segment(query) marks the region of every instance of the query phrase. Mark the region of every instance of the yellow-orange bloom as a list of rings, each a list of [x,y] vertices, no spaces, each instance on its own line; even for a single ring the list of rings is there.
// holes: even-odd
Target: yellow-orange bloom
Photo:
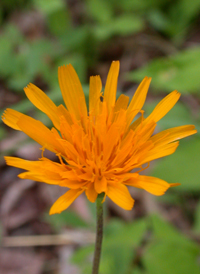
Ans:
[[[21,130],[41,145],[45,149],[52,151],[58,156],[60,163],[54,162],[42,156],[38,161],[29,161],[14,157],[5,157],[7,164],[27,170],[18,177],[57,185],[70,188],[69,190],[54,203],[50,210],[50,214],[59,213],[66,209],[83,191],[91,202],[95,202],[98,194],[103,193],[123,209],[132,210],[134,201],[129,192],[127,186],[141,188],[155,195],[163,195],[168,188],[178,184],[170,184],[158,178],[140,175],[140,171],[152,160],[172,154],[176,149],[179,143],[177,140],[196,133],[193,125],[181,126],[169,129],[153,135],[156,124],[176,103],[181,95],[177,91],[173,91],[160,102],[149,116],[145,119],[141,110],[145,101],[151,78],[145,77],[139,86],[130,102],[128,97],[122,94],[116,101],[117,82],[119,71],[119,61],[114,61],[111,66],[107,79],[104,94],[102,94],[102,84],[99,76],[90,77],[89,102],[89,111],[87,108],[84,93],[78,77],[74,69],[71,65],[59,67],[58,72],[59,84],[66,107],[62,105],[57,107],[42,91],[33,84],[29,84],[24,90],[29,100],[52,120],[53,126],[51,130],[39,121],[12,109],[7,109],[4,113],[2,119],[5,124],[17,130]],[[142,113],[140,117],[133,122],[138,113]]]

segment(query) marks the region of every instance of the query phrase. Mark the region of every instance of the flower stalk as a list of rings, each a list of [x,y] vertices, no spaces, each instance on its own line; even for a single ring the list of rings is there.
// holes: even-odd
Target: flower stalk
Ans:
[[[92,274],[98,274],[99,272],[99,268],[101,253],[102,244],[103,236],[103,205],[102,201],[104,197],[104,193],[102,193],[98,195],[96,202],[96,222],[97,220],[96,229],[96,236],[95,249],[93,263]]]

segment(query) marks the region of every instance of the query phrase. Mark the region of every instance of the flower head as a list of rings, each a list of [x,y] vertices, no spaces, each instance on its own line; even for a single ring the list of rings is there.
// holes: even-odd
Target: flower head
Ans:
[[[91,202],[95,202],[98,194],[103,193],[123,209],[132,210],[134,201],[129,192],[127,186],[141,188],[155,195],[163,195],[168,188],[178,184],[170,184],[158,178],[140,175],[140,173],[152,160],[172,154],[176,149],[179,143],[177,140],[196,133],[193,125],[181,126],[169,129],[153,135],[156,124],[176,103],[181,95],[177,91],[173,91],[159,103],[148,117],[144,119],[142,108],[145,101],[151,78],[145,77],[139,86],[130,102],[128,97],[122,94],[116,101],[117,82],[119,71],[119,61],[114,61],[111,66],[103,94],[100,76],[94,76],[90,78],[89,101],[89,111],[87,108],[84,93],[78,77],[74,69],[71,65],[59,67],[58,72],[59,84],[66,107],[62,105],[57,106],[38,88],[30,83],[24,90],[29,100],[50,118],[53,124],[51,130],[39,121],[12,109],[7,109],[2,116],[3,122],[14,129],[22,131],[41,145],[43,150],[47,149],[53,152],[58,156],[59,162],[54,162],[42,156],[38,161],[30,161],[14,157],[5,157],[7,164],[26,170],[18,176],[23,179],[29,179],[70,188],[69,190],[54,203],[50,210],[50,214],[59,213],[66,209],[83,191]],[[134,120],[138,113],[141,113],[140,117]]]

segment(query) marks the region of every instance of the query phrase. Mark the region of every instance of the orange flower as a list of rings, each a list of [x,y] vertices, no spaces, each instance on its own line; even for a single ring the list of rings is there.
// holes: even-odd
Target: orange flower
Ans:
[[[169,129],[153,135],[156,124],[176,103],[181,94],[174,90],[160,102],[149,116],[145,119],[141,110],[145,101],[151,78],[145,77],[139,86],[130,102],[128,97],[122,94],[116,102],[117,83],[119,71],[119,61],[114,61],[111,66],[107,79],[104,94],[102,94],[102,84],[99,76],[92,76],[90,80],[89,101],[89,112],[87,108],[85,98],[80,81],[74,69],[71,65],[59,67],[58,71],[59,83],[66,108],[62,105],[57,107],[42,91],[33,84],[29,84],[24,90],[28,98],[35,106],[46,114],[51,119],[53,126],[51,130],[39,121],[12,109],[7,109],[2,117],[4,123],[17,130],[21,130],[41,145],[43,149],[47,149],[53,152],[58,156],[60,163],[54,162],[42,156],[38,161],[29,161],[14,157],[5,157],[7,164],[27,170],[18,176],[23,179],[29,179],[70,188],[69,190],[54,203],[50,210],[50,214],[59,213],[66,209],[84,191],[90,202],[95,202],[98,194],[103,193],[123,209],[132,210],[134,201],[129,192],[127,186],[141,188],[155,195],[163,195],[168,188],[178,184],[170,184],[158,178],[140,175],[140,171],[151,161],[174,153],[179,143],[177,140],[196,133],[193,125],[181,126]],[[139,118],[132,122],[138,113],[142,113]]]

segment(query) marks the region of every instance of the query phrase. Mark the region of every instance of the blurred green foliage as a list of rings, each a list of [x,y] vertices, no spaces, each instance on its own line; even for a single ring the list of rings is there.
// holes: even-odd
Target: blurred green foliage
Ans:
[[[177,149],[176,153],[170,156],[163,159],[154,170],[152,173],[153,176],[161,178],[169,182],[181,182],[181,186],[179,186],[178,190],[174,188],[174,191],[184,191],[188,193],[188,191],[196,193],[200,191],[200,182],[199,177],[200,179],[199,160],[199,155],[197,152],[200,146],[200,138],[192,138],[191,143],[189,138],[181,142],[181,147]],[[181,168],[177,168],[177,163],[178,165]]]
[[[130,80],[139,81],[143,79],[144,75],[146,75],[153,78],[152,85],[154,87],[158,90],[161,90],[169,92],[173,90],[175,86],[181,93],[199,93],[200,81],[200,48],[199,46],[191,49],[183,50],[173,55],[161,58],[154,59],[146,65],[139,69],[128,74],[128,79]]]
[[[197,18],[200,10],[200,2],[195,0],[191,6],[187,0],[172,1],[168,0],[160,1],[155,0],[141,1],[135,1],[127,0],[118,2],[111,0],[88,0],[84,2],[86,12],[82,14],[81,22],[75,28],[66,2],[62,0],[41,1],[37,0],[22,0],[10,1],[1,1],[2,25],[2,32],[0,43],[0,55],[1,59],[0,68],[0,72],[1,78],[6,78],[8,87],[17,92],[21,92],[24,86],[29,82],[34,82],[37,77],[41,77],[48,85],[49,89],[53,88],[57,80],[56,73],[56,69],[58,65],[71,62],[77,70],[82,82],[86,82],[86,74],[87,68],[95,64],[100,53],[101,45],[115,36],[122,36],[132,35],[144,31],[147,26],[150,26],[164,34],[169,36],[169,39],[178,39],[181,35],[182,39],[181,42]],[[140,81],[144,74],[154,77],[153,85],[159,89],[168,91],[176,87],[182,92],[190,91],[197,92],[199,83],[199,66],[200,52],[199,48],[195,48],[180,52],[170,57],[154,60],[144,68],[135,71],[129,75],[129,79]],[[5,23],[2,16],[17,9],[35,9],[41,13],[45,20],[47,29],[51,35],[36,39],[28,39],[20,32],[18,28],[11,23]]]
[[[50,223],[52,227],[56,232],[60,232],[60,230],[62,227],[67,225],[68,226],[74,228],[72,227],[78,228],[76,227],[84,228],[88,227],[87,223],[82,220],[77,214],[72,211],[68,210],[69,211],[65,211],[61,214],[56,214],[51,216],[47,213],[46,215],[45,213],[44,220],[49,223]]]
[[[186,237],[166,222],[156,215],[153,215],[130,224],[125,224],[117,219],[112,221],[106,226],[103,245],[102,258],[100,269],[100,273],[109,274],[127,274],[131,273],[146,274],[166,274],[170,273],[175,274],[183,274],[192,273],[196,274],[200,273],[200,267],[198,263],[198,258],[200,254],[200,248],[198,244]],[[80,265],[85,274],[91,272],[90,256],[94,248],[89,246],[78,250],[73,257],[73,262]]]
[[[6,89],[15,94],[21,99],[11,107],[26,114],[35,108],[24,98],[23,89],[29,82],[36,83],[40,81],[47,91],[49,96],[58,106],[62,101],[57,79],[57,66],[72,62],[83,84],[84,92],[88,98],[88,72],[102,60],[103,50],[110,46],[116,38],[124,39],[131,38],[144,33],[153,34],[152,39],[157,36],[161,37],[175,49],[172,53],[161,57],[152,58],[149,62],[131,72],[127,73],[126,79],[139,83],[145,75],[152,76],[152,91],[157,97],[163,98],[164,94],[176,89],[183,93],[183,100],[174,107],[158,124],[160,130],[175,126],[187,124],[195,124],[200,131],[199,112],[194,119],[190,107],[186,103],[188,96],[192,96],[193,100],[199,100],[200,94],[200,47],[198,43],[188,49],[186,43],[190,32],[198,27],[200,8],[200,0],[174,0],[125,0],[121,1],[109,0],[95,0],[77,1],[79,8],[69,8],[73,1],[55,0],[0,0],[0,24],[1,28],[0,49],[0,81]],[[192,240],[182,234],[158,216],[149,216],[129,224],[116,220],[112,220],[106,225],[101,268],[101,273],[108,274],[177,274],[200,273],[199,259],[200,253],[199,246]],[[151,174],[171,182],[181,182],[181,186],[166,194],[161,200],[169,204],[178,205],[183,208],[187,207],[187,200],[182,202],[182,195],[195,195],[199,201],[200,189],[199,149],[200,145],[199,136],[182,141],[176,153],[154,164]],[[45,29],[42,35],[34,36],[25,33],[10,19],[14,13],[22,13],[37,11],[45,21]],[[88,227],[75,213],[68,211],[56,216],[45,216],[46,222],[50,223],[55,231],[59,231],[60,226],[67,225],[74,227]],[[73,260],[83,269],[83,273],[90,273],[92,246],[76,250]],[[192,230],[199,238],[200,232],[200,202],[197,202],[197,207],[194,213]],[[156,99],[152,102],[146,103],[145,108],[147,116],[159,100]],[[6,127],[0,127],[0,140],[7,137]],[[49,121],[37,111],[34,116],[49,125]],[[92,213],[94,208],[92,204]]]

